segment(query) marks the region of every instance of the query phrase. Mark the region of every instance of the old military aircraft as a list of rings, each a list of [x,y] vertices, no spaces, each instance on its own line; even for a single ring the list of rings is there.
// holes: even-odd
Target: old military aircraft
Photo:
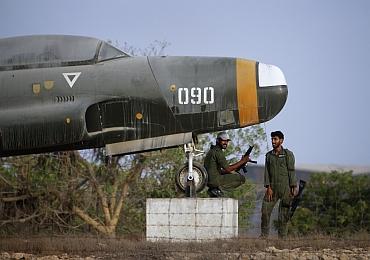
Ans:
[[[192,141],[198,134],[245,127],[270,120],[283,108],[287,98],[287,85],[284,75],[278,67],[240,58],[204,57],[133,57],[103,41],[88,37],[61,35],[36,35],[0,39],[0,156],[6,156],[98,147],[105,147],[108,156],[153,150],[187,144],[187,151],[190,155],[187,179],[192,180],[206,177],[193,172],[192,156],[195,151]]]

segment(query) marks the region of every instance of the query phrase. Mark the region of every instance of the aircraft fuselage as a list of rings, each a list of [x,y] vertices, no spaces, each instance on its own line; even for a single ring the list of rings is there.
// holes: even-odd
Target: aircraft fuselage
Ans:
[[[114,155],[144,151],[179,145],[190,142],[194,135],[222,130],[240,128],[267,121],[274,117],[284,106],[287,96],[287,88],[284,76],[277,67],[243,59],[215,57],[132,57],[125,55],[99,58],[108,44],[92,38],[72,36],[29,36],[0,39],[0,156],[4,156],[74,149],[81,149],[106,146],[108,154]],[[52,57],[60,55],[57,42],[62,46],[63,42],[78,40],[81,45],[86,40],[96,52],[91,59],[79,60],[73,57],[71,61]],[[40,61],[39,56],[32,56],[32,50],[21,56],[8,42],[18,43],[29,39],[39,42],[45,42],[45,47],[41,52],[48,50],[47,57]],[[9,48],[14,54],[3,55]],[[71,47],[70,52],[79,52]],[[95,50],[92,46],[96,40]]]

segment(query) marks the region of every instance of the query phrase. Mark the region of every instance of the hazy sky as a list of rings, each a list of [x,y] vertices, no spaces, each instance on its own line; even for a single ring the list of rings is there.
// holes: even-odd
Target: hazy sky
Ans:
[[[286,76],[289,90],[288,100],[280,115],[266,123],[267,132],[279,129],[286,133],[285,146],[295,152],[297,163],[356,165],[370,165],[370,25],[370,1],[366,0],[347,1],[331,0],[264,0],[216,1],[188,0],[184,1],[168,0],[145,1],[141,0],[124,1],[102,0],[91,1],[73,0],[54,1],[50,0],[0,0],[0,38],[22,35],[39,34],[64,34],[81,35],[116,41],[122,44],[125,42],[143,49],[155,40],[166,41],[171,44],[166,50],[166,54],[180,56],[220,56],[252,59],[280,67]]]

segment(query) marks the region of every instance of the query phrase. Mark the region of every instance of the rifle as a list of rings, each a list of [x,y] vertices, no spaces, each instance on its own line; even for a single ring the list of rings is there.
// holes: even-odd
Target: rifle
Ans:
[[[294,197],[289,210],[289,218],[291,219],[297,207],[302,199],[303,195],[303,191],[305,187],[306,183],[305,181],[301,180],[300,179],[299,186],[299,190],[298,194]]]
[[[249,162],[251,163],[255,163],[256,165],[257,161],[253,160],[249,160],[249,161],[241,166],[237,171],[238,171],[242,170],[244,174],[247,173],[247,163]],[[245,154],[243,155],[245,156],[249,156],[251,153],[254,147],[255,146],[250,146],[249,144],[249,147]]]

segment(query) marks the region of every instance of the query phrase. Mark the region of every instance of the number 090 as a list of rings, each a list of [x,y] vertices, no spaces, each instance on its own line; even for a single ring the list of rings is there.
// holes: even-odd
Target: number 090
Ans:
[[[179,88],[178,91],[178,103],[184,105],[186,105],[190,103],[195,105],[204,104],[213,104],[214,102],[214,88],[212,87],[206,87],[202,89],[198,87],[195,87],[191,88]]]

